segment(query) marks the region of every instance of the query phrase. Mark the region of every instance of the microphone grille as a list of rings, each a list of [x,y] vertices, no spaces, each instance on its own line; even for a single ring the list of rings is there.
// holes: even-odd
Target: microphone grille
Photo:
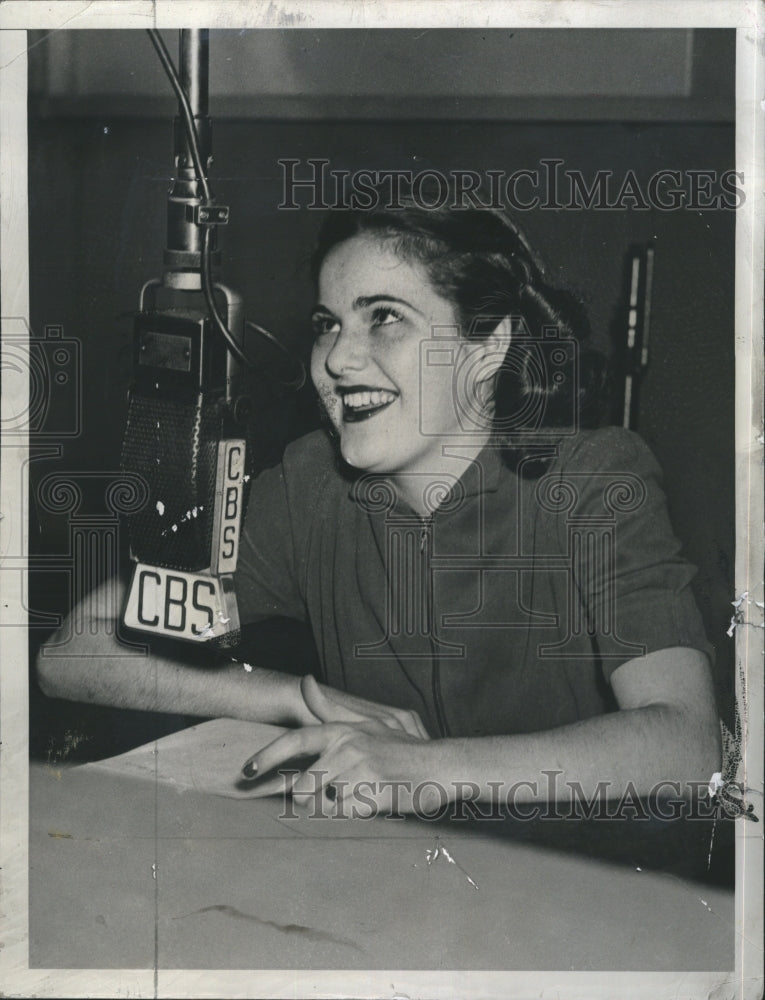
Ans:
[[[133,393],[131,397],[122,451],[122,469],[142,476],[149,489],[149,500],[140,510],[126,516],[132,553],[140,561],[159,566],[191,572],[209,568],[213,525],[218,443],[221,437],[226,405],[222,400],[209,401],[200,395],[190,402]]]

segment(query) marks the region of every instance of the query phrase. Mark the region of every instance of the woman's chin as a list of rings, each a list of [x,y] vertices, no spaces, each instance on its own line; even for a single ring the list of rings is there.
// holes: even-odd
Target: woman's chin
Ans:
[[[344,462],[349,466],[360,471],[376,471],[376,462],[372,459],[359,452],[357,449],[346,449],[341,446],[341,452]]]
[[[340,440],[340,449],[343,460],[350,466],[358,470],[382,474],[389,470],[390,463],[389,456],[385,455],[381,449],[368,444],[364,445],[359,442],[351,441],[347,433],[341,433]]]

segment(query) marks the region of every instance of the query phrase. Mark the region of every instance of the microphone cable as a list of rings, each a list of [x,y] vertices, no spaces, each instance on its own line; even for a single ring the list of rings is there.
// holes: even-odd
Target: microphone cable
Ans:
[[[156,29],[146,29],[176,95],[194,169],[202,190],[205,208],[213,207],[213,197],[206,171],[202,163],[197,132],[190,103],[160,32]],[[212,225],[208,224],[204,227],[201,258],[201,274],[202,290],[208,310],[216,328],[225,341],[229,351],[242,366],[250,371],[257,370],[257,366],[244,352],[230,331],[215,302],[212,275],[211,244]],[[299,390],[306,382],[305,367],[299,359],[293,357],[274,335],[256,324],[246,320],[245,325],[276,348],[290,366],[295,366],[297,373],[295,377],[285,380],[272,376],[285,388]]]

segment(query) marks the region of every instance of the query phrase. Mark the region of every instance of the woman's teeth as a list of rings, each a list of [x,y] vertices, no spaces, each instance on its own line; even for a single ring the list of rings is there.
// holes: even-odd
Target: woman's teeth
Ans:
[[[395,398],[395,394],[384,390],[378,390],[374,391],[362,391],[350,393],[344,395],[344,403],[346,407],[356,409],[371,406],[377,406],[383,403],[392,402]]]
[[[343,394],[343,403],[346,416],[352,418],[356,416],[369,415],[386,406],[396,399],[396,394],[386,390],[378,390],[368,391],[353,391]]]

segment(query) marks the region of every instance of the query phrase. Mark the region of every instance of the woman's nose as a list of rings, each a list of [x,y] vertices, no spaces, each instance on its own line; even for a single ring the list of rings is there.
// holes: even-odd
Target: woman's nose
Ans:
[[[360,371],[367,365],[367,348],[365,340],[362,334],[351,329],[342,329],[336,336],[328,353],[325,360],[325,365],[329,373],[336,376],[340,376],[347,371]]]

